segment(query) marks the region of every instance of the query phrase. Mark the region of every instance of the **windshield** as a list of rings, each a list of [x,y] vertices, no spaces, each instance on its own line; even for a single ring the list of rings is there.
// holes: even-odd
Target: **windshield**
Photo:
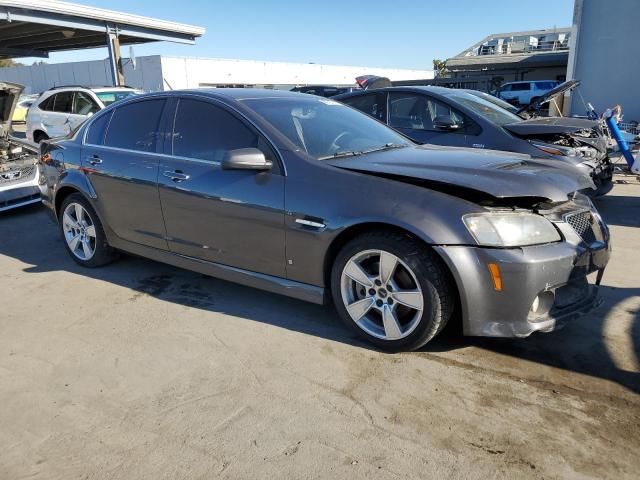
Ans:
[[[320,160],[342,156],[362,154],[377,150],[404,147],[412,144],[406,138],[363,113],[330,99],[309,97],[310,98],[272,98],[246,99],[242,101],[282,133],[294,144],[312,156]]]
[[[515,114],[518,110],[518,108],[511,104],[501,99],[487,93],[482,92],[474,90],[470,90],[466,92],[478,97],[506,110]]]
[[[139,95],[141,93],[133,90],[116,90],[114,91],[105,91],[95,92],[97,96],[104,105],[107,106],[118,101],[122,100],[135,95]]]
[[[523,119],[515,114],[499,106],[494,102],[486,100],[470,93],[459,91],[454,91],[446,95],[448,97],[485,118],[500,126],[512,123],[521,122]]]

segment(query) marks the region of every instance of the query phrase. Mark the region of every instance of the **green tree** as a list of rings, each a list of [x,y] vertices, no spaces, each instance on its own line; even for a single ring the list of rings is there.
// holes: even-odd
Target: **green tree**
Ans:
[[[9,58],[5,59],[0,58],[0,68],[5,67],[11,67],[20,66],[23,65],[19,63],[14,61],[14,60]]]
[[[448,75],[449,72],[447,68],[447,62],[446,60],[434,59],[433,62],[433,67],[434,73],[436,78],[440,77],[444,77]]]

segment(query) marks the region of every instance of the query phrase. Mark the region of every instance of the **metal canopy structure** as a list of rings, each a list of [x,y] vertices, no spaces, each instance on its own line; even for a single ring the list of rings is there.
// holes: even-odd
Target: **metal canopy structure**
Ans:
[[[121,44],[138,44],[156,41],[164,41],[191,44],[206,32],[204,28],[75,4],[53,0],[0,0],[0,58],[37,57],[47,57],[52,52],[102,47],[108,47],[113,76],[114,84],[118,85],[123,83],[119,48]]]

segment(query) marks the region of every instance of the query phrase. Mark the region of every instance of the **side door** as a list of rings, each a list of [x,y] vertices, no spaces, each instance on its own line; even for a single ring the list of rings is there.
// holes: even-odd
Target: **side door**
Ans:
[[[501,86],[498,94],[498,98],[499,98],[510,103],[513,103],[514,94],[512,92],[512,84],[506,84],[506,85]]]
[[[167,250],[166,234],[160,204],[157,181],[163,135],[160,128],[166,98],[155,98],[128,103],[96,117],[89,126],[83,147],[83,168],[97,196],[96,206],[111,229],[120,239],[152,247]]]
[[[74,97],[72,111],[68,118],[69,127],[72,131],[76,128],[92,115],[98,112],[100,108],[96,102],[87,93],[80,91],[76,91]]]
[[[172,127],[172,133],[165,142],[165,155],[161,163],[159,179],[160,195],[170,250],[176,253],[256,272],[285,277],[284,190],[285,178],[276,153],[265,138],[243,119],[223,105],[205,98],[184,96],[178,99]],[[221,161],[228,151],[242,148],[259,148],[274,165],[271,171],[225,170],[221,169]]]
[[[57,137],[67,135],[71,130],[69,126],[69,117],[72,111],[73,105],[74,91],[64,91],[54,95],[53,102],[46,105],[52,109],[43,113],[42,118],[42,123],[49,137]]]
[[[520,105],[525,105],[529,104],[532,97],[533,96],[532,85],[530,82],[520,82],[512,85],[512,99]]]
[[[366,94],[358,95],[340,101],[367,114],[387,124],[386,107],[386,92],[375,92]]]
[[[465,119],[462,114],[445,103],[427,95],[409,92],[389,92],[388,111],[389,125],[403,133],[419,143],[428,143],[440,145],[466,147]],[[449,117],[454,125],[450,128],[441,128],[435,120],[439,117]]]

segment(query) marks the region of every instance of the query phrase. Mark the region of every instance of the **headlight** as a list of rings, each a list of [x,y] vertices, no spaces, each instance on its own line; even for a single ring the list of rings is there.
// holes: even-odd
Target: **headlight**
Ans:
[[[509,247],[533,245],[554,242],[561,240],[560,234],[550,221],[539,215],[527,213],[486,213],[482,214],[470,214],[463,217],[464,222],[468,229],[480,246]]]
[[[532,141],[531,145],[546,153],[554,155],[563,156],[577,156],[578,152],[574,148],[555,145],[533,143]]]

